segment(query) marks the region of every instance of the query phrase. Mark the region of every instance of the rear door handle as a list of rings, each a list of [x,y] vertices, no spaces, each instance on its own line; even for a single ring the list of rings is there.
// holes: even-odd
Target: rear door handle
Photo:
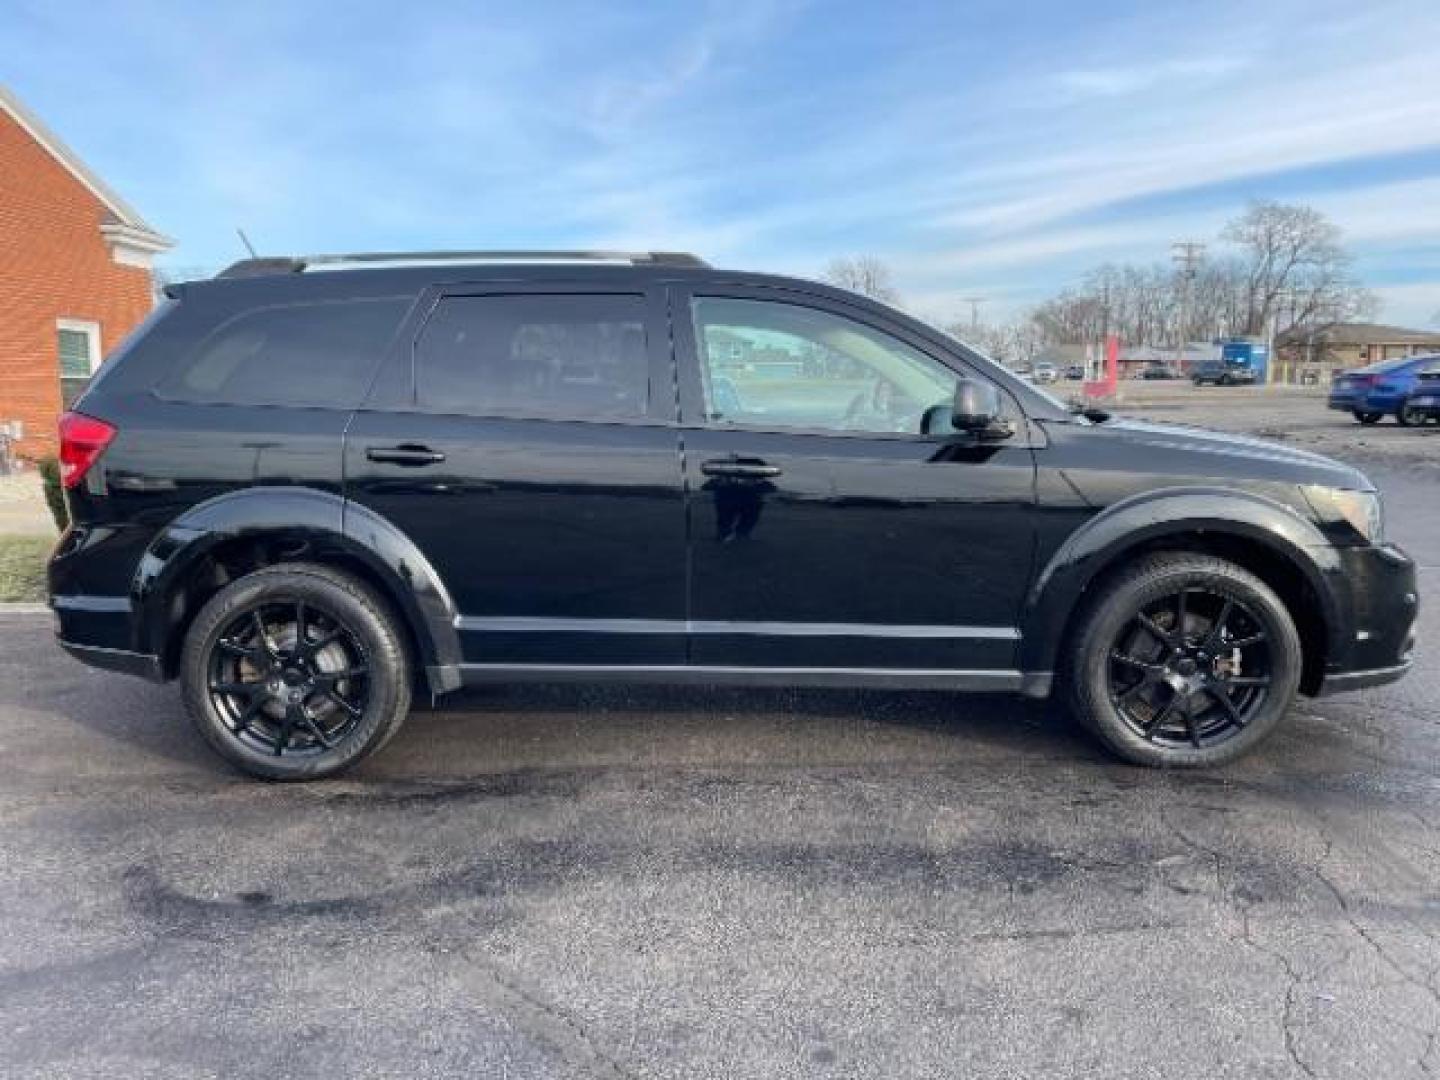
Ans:
[[[370,462],[395,464],[405,466],[422,466],[439,463],[445,461],[445,454],[421,445],[408,443],[389,447],[367,447],[365,456]]]
[[[729,458],[722,458],[704,461],[700,467],[702,474],[708,476],[750,478],[767,478],[779,476],[782,472],[781,468],[757,459]]]

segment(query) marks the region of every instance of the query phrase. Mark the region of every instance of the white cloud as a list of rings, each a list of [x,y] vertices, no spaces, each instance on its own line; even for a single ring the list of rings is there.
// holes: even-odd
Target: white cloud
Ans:
[[[1215,53],[1208,56],[1172,59],[1149,63],[1131,62],[1114,66],[1074,69],[1058,73],[1053,80],[1063,97],[1115,97],[1135,94],[1162,85],[1184,84],[1193,91],[1203,84],[1243,70],[1254,61],[1250,55]]]

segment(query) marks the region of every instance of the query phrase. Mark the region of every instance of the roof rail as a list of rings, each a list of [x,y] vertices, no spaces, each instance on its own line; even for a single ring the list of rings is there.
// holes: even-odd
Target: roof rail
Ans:
[[[554,251],[530,250],[370,252],[250,258],[236,262],[217,274],[217,278],[236,278],[289,273],[301,273],[312,267],[358,265],[377,263],[506,262],[621,262],[638,265],[705,268],[710,265],[693,254],[677,252],[647,252],[562,250]]]

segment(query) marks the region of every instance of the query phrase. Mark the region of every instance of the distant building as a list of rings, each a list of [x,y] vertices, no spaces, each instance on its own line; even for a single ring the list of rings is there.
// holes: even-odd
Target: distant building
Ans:
[[[1440,351],[1440,332],[1417,330],[1372,323],[1330,323],[1312,327],[1297,327],[1278,335],[1275,340],[1277,359],[1288,368],[1302,368],[1306,365],[1331,370],[1359,367],[1387,359]]]
[[[0,424],[20,424],[19,454],[33,458],[55,452],[55,426],[62,409],[82,391],[106,351],[116,346],[152,309],[151,259],[172,245],[95,174],[6,89],[0,86]]]

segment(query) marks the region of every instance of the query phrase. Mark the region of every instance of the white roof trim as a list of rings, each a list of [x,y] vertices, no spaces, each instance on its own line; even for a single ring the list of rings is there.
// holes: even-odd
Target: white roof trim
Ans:
[[[173,240],[154,230],[142,217],[97,175],[64,143],[15,97],[4,85],[0,83],[0,109],[10,114],[27,133],[103,203],[126,229],[126,239],[132,244],[160,251],[173,247]]]

